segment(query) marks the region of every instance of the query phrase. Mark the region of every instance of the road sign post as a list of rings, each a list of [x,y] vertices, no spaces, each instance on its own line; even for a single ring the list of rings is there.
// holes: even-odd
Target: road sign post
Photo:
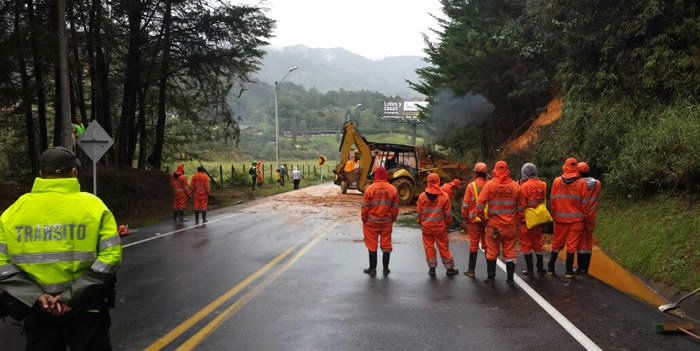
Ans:
[[[322,156],[324,155],[320,156],[319,155],[318,162],[319,164],[321,169],[320,178],[321,181],[323,181],[323,174],[324,168],[326,161],[326,156]]]
[[[113,140],[101,126],[98,122],[93,120],[78,140],[78,144],[81,148],[92,161],[93,163],[93,194],[97,196],[97,182],[96,167],[97,163],[109,149],[114,144]]]

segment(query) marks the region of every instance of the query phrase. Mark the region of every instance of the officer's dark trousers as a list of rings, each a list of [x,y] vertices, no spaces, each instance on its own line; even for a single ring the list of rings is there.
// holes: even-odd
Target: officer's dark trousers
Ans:
[[[71,351],[112,351],[109,336],[110,319],[107,312],[94,313],[73,311],[62,317],[54,317],[35,306],[24,321],[24,330],[27,340],[26,351],[65,351],[68,345]]]

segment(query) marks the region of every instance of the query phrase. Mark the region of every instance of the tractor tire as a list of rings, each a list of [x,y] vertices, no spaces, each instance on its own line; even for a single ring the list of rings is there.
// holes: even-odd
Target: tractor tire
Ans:
[[[349,185],[347,182],[343,181],[341,185],[341,190],[342,194],[346,194],[348,189]]]
[[[391,184],[397,189],[399,200],[400,205],[409,205],[413,202],[415,190],[415,185],[410,179],[406,178],[399,178],[393,180]]]

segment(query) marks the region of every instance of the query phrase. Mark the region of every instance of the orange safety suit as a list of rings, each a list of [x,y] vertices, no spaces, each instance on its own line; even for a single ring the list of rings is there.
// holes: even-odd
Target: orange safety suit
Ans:
[[[585,181],[577,176],[579,172],[575,171],[565,172],[563,176],[558,177],[553,181],[550,197],[550,202],[554,224],[554,238],[552,244],[552,252],[557,253],[563,249],[566,244],[567,253],[574,254],[581,243],[580,243],[584,229],[584,218],[585,212],[583,204],[583,199],[587,191],[587,186]]]
[[[587,186],[586,191],[582,200],[584,209],[584,234],[578,249],[578,253],[585,253],[589,254],[592,253],[593,241],[593,233],[595,228],[597,212],[599,204],[599,197],[602,187],[600,181],[591,177],[582,178]]]
[[[517,238],[516,228],[521,219],[524,208],[518,208],[520,193],[520,188],[517,183],[512,180],[506,166],[504,170],[494,168],[494,178],[486,184],[479,195],[476,206],[477,216],[484,220],[484,209],[488,203],[488,219],[486,231],[487,252],[486,254],[487,260],[497,260],[502,246],[504,262],[514,262],[517,256],[515,245]],[[495,166],[499,168],[499,163]]]
[[[467,224],[467,232],[470,243],[469,251],[473,253],[478,251],[480,242],[484,252],[487,252],[487,246],[485,237],[486,229],[485,221],[480,221],[477,216],[476,201],[477,203],[477,196],[481,191],[488,181],[486,178],[478,177],[466,187],[461,211],[462,217]],[[474,188],[476,185],[476,194]]]
[[[258,161],[255,166],[257,170],[257,183],[258,185],[262,185],[263,183],[263,176],[262,165],[262,161]]]
[[[191,188],[193,199],[193,204],[194,210],[202,210],[206,211],[208,206],[208,198],[210,194],[210,188],[209,177],[203,172],[197,172],[191,179]]]
[[[370,252],[377,252],[378,238],[382,238],[380,246],[383,252],[392,252],[392,247],[391,236],[393,223],[397,218],[399,210],[399,202],[398,193],[395,187],[388,183],[386,169],[382,167],[378,167],[375,172],[375,178],[373,184],[367,187],[364,193],[361,214],[365,245]]]
[[[355,164],[356,164],[354,160],[348,160],[345,165],[344,167],[344,171],[347,172],[353,171],[355,168]]]
[[[187,176],[178,171],[177,170],[174,174],[170,175],[170,184],[172,188],[174,193],[173,208],[175,210],[184,210],[186,206],[187,197],[189,193],[189,189],[188,185]]]
[[[521,192],[519,208],[535,208],[546,201],[547,186],[546,183],[536,178],[530,178],[520,185],[520,194]],[[544,254],[542,243],[542,226],[540,225],[528,229],[525,223],[525,218],[523,215],[520,227],[520,250],[522,254],[531,254],[534,250],[535,254],[542,255]]]
[[[417,218],[422,230],[423,243],[426,255],[426,259],[429,267],[433,268],[437,266],[437,260],[435,246],[436,242],[443,264],[446,269],[453,269],[454,265],[454,259],[449,249],[449,244],[447,230],[448,226],[452,223],[451,203],[447,195],[442,192],[439,187],[439,176],[432,172],[428,177],[428,186],[425,192],[420,195],[417,204]],[[430,199],[431,195],[434,199]]]

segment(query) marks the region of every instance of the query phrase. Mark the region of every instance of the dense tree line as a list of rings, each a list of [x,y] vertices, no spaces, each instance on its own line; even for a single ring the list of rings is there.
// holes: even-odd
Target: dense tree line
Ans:
[[[443,10],[436,42],[427,41],[426,51],[433,66],[418,71],[422,81],[413,83],[414,88],[436,103],[441,89],[449,89],[457,95],[483,94],[496,108],[488,119],[467,125],[457,138],[472,140],[471,144],[457,144],[443,137],[442,144],[455,145],[461,150],[479,148],[483,158],[493,157],[501,143],[557,94],[563,97],[564,107],[561,120],[543,131],[538,143],[525,153],[512,157],[537,161],[542,166],[556,169],[566,155],[573,155],[591,162],[595,173],[603,177],[616,189],[636,194],[664,188],[699,190],[700,170],[700,109],[700,4],[691,0],[626,0],[622,1],[528,0],[442,0]],[[428,109],[425,119],[437,118]]]
[[[237,120],[226,101],[230,91],[242,89],[250,80],[250,74],[257,70],[266,40],[271,36],[273,21],[257,6],[233,5],[226,1],[188,0],[126,0],[122,1],[68,0],[66,4],[66,25],[70,79],[70,117],[79,116],[85,124],[97,120],[115,140],[116,144],[107,157],[107,162],[125,167],[144,168],[147,162],[157,169],[161,166],[168,116],[227,125],[228,137],[235,139],[238,135]],[[13,0],[0,3],[0,120],[7,128],[2,131],[5,166],[36,171],[38,154],[50,145],[60,145],[62,117],[59,98],[56,0]]]

